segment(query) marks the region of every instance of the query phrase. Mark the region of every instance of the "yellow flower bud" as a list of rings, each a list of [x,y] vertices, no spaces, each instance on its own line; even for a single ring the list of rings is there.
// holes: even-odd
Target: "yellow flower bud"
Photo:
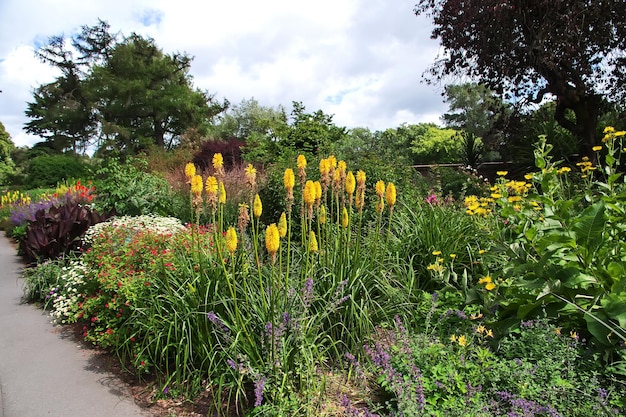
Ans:
[[[312,231],[310,231],[309,236],[309,243],[308,248],[310,252],[318,252],[318,245],[316,237],[314,232]]]
[[[249,163],[245,169],[245,176],[247,184],[251,186],[253,189],[256,185],[256,174],[257,172],[253,165]]]
[[[219,190],[218,183],[217,179],[213,176],[209,176],[206,181],[206,188],[207,194],[216,196]]]
[[[322,195],[322,187],[320,182],[319,181],[315,181],[314,184],[315,200],[317,201],[321,199]]]
[[[304,201],[307,206],[312,206],[315,200],[315,186],[313,182],[314,181],[308,180],[305,185],[303,192],[303,197]]]
[[[271,223],[266,229],[265,240],[266,248],[268,252],[273,258],[279,248],[280,242],[280,236],[278,228],[275,223]]]
[[[188,181],[190,182],[192,178],[196,175],[196,168],[194,164],[190,162],[186,164],[185,169],[185,175]]]
[[[330,170],[330,161],[327,159],[323,159],[321,160],[320,161],[320,173],[322,177],[323,177],[329,174]]]
[[[392,207],[395,205],[396,201],[396,189],[394,184],[390,182],[389,182],[387,186],[386,193],[386,201],[389,206]]]
[[[219,195],[218,202],[221,204],[225,204],[226,202],[226,191],[224,185],[224,183],[220,181],[219,184]]]
[[[345,186],[346,191],[350,196],[354,193],[356,185],[354,174],[353,174],[352,171],[348,172],[346,177]]]
[[[220,171],[223,167],[223,157],[221,153],[216,153],[213,155],[212,162],[213,166],[216,171]]]
[[[287,191],[292,191],[294,187],[295,183],[295,176],[293,171],[291,168],[287,168],[284,173],[284,185]]]
[[[344,207],[342,213],[342,221],[341,219],[342,226],[343,228],[347,228],[349,224],[349,216],[346,207]]]
[[[360,188],[364,188],[365,187],[366,175],[364,171],[360,170],[358,172],[357,170],[356,179],[357,183]]]
[[[345,161],[344,160],[340,160],[338,163],[338,171],[345,173],[347,169],[347,165]]]
[[[279,235],[282,239],[286,236],[287,230],[287,221],[285,212],[283,212],[280,217],[278,224],[278,229]]]
[[[258,194],[256,194],[254,198],[253,205],[253,213],[256,218],[260,217],[262,213],[262,203],[260,198]]]
[[[236,251],[238,242],[237,234],[234,228],[235,227],[230,227],[227,231],[225,237],[225,241],[226,249],[232,254]]]
[[[376,193],[379,198],[383,198],[383,197],[385,194],[385,183],[381,180],[379,180],[376,184]]]
[[[194,196],[200,196],[202,192],[203,188],[203,181],[201,176],[199,175],[194,175],[191,180],[191,191]]]
[[[324,205],[321,205],[319,211],[318,219],[320,224],[325,224],[327,219],[327,215],[326,210]]]
[[[301,154],[297,157],[297,167],[300,171],[300,169],[305,169],[307,165],[307,161],[305,156]]]

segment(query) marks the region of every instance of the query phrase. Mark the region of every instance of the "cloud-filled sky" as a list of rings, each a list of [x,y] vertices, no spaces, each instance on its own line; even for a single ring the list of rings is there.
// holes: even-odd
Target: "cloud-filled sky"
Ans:
[[[234,104],[253,97],[263,106],[291,108],[292,101],[301,101],[309,112],[321,110],[334,116],[333,120],[338,126],[363,127],[378,130],[395,127],[403,123],[439,122],[439,116],[448,109],[441,96],[441,89],[421,82],[422,73],[434,60],[439,50],[439,44],[430,38],[431,27],[427,19],[412,13],[416,0],[318,0],[314,2],[295,0],[203,0],[15,0],[1,0],[0,9],[0,119],[16,145],[31,145],[41,139],[24,133],[26,103],[33,100],[32,90],[39,85],[52,81],[57,74],[55,69],[38,61],[33,52],[52,35],[73,36],[82,25],[94,26],[99,18],[110,23],[111,31],[129,35],[133,32],[153,38],[164,53],[185,52],[194,57],[191,67],[194,85]]]

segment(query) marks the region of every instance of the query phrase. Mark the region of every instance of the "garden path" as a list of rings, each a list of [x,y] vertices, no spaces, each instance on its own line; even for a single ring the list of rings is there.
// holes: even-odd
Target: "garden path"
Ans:
[[[35,306],[21,303],[22,283],[20,276],[21,265],[15,249],[6,237],[0,235],[0,417],[137,417],[150,415],[135,403],[126,386],[118,379],[106,371],[96,352],[77,345],[69,330],[52,324],[49,315]]]

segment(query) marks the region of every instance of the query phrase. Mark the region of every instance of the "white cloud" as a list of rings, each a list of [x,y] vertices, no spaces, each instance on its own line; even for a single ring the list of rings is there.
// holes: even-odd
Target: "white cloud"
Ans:
[[[262,105],[291,107],[291,101],[301,101],[309,111],[321,110],[333,116],[336,124],[349,127],[364,126],[374,130],[395,127],[404,122],[436,121],[445,109],[438,90],[420,83],[421,74],[433,60],[437,51],[437,44],[429,38],[429,26],[424,18],[412,15],[414,0],[320,0],[306,3],[290,0],[240,0],[231,2],[179,0],[111,0],[107,2],[76,0],[4,0],[0,6],[0,78],[0,118],[17,144],[31,144],[39,139],[21,133],[27,101],[32,100],[32,88],[53,79],[55,70],[38,62],[33,55],[33,46],[53,35],[75,33],[83,25],[95,25],[98,18],[108,22],[113,32],[151,36],[166,53],[185,52],[195,57],[191,69],[195,86],[235,103],[254,97]]]

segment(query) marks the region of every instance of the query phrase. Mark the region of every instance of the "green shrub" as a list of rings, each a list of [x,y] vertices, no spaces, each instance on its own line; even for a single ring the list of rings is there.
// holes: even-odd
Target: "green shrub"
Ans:
[[[176,215],[188,212],[188,204],[180,194],[173,193],[166,180],[146,172],[141,166],[146,164],[139,160],[133,160],[126,163],[121,163],[115,159],[108,159],[96,172],[94,183],[98,197],[95,203],[97,209],[104,212],[113,211],[119,216],[132,215],[130,216],[151,214],[163,216]]]
[[[29,188],[48,187],[52,187],[64,181],[91,177],[91,171],[90,166],[81,159],[74,156],[64,155],[47,155],[36,157],[30,161],[25,179],[25,185]]]

